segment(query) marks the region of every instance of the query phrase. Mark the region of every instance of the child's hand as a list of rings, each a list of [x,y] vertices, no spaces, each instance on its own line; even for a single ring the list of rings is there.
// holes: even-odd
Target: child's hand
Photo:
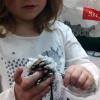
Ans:
[[[89,71],[88,71],[84,68],[80,66],[74,65],[70,66],[65,72],[64,79],[64,84],[67,88],[68,85],[76,86],[74,87],[79,88],[82,90],[87,90],[88,89],[93,85],[94,81],[93,77],[92,76]]]
[[[39,100],[45,95],[47,94],[45,93],[48,93],[50,89],[50,84],[52,80],[52,78],[49,78],[45,81],[36,86],[35,84],[38,79],[42,76],[42,73],[38,72],[36,72],[32,75],[27,78],[22,78],[21,73],[22,75],[23,69],[22,68],[18,68],[16,71],[15,76],[15,94],[16,100]]]

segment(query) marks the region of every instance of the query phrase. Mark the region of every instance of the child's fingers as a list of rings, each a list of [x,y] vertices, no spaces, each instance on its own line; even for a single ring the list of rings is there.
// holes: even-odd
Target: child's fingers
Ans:
[[[71,66],[66,70],[64,78],[64,85],[67,87],[70,83],[70,85],[74,86],[83,90],[90,88],[94,81],[92,75],[91,76],[90,72],[88,72],[85,68],[78,66],[75,65]]]
[[[14,79],[16,84],[20,84],[22,81],[22,77],[21,77],[23,70],[22,68],[17,68],[15,74],[14,75]]]
[[[80,87],[80,89],[85,90],[89,89],[93,84],[94,82],[94,80],[91,75],[89,75],[86,81],[83,85],[84,86]]]
[[[74,67],[70,67],[65,71],[64,80],[64,84],[66,88],[70,83],[71,79],[71,75],[73,72],[75,68]]]
[[[80,76],[77,82],[76,86],[77,88],[81,88],[86,81],[88,77],[87,72],[83,71]]]
[[[45,82],[44,80],[41,84],[40,82],[40,85],[37,86],[37,89],[40,91],[42,91],[49,86],[50,86],[51,83],[53,78],[52,77],[48,78]]]
[[[77,70],[75,69],[71,75],[71,80],[70,84],[73,85],[77,85],[77,82],[82,73],[82,70]]]
[[[43,91],[40,93],[39,93],[36,95],[34,96],[32,93],[32,98],[34,98],[30,100],[41,100],[43,96],[45,96],[50,90],[50,86],[48,87]]]
[[[46,95],[50,90],[50,86],[49,87],[48,86],[45,90],[38,95],[41,97],[42,97]]]
[[[37,71],[38,72],[36,72],[28,77],[29,78],[24,78],[23,85],[22,83],[22,88],[25,90],[33,88],[33,87],[38,79],[41,77],[42,77],[42,73]]]
[[[52,79],[53,78],[49,78],[45,81],[44,81],[37,86],[33,87],[31,91],[32,94],[30,95],[38,95],[44,91],[44,90],[50,86]],[[35,91],[34,92],[34,90],[35,90]]]

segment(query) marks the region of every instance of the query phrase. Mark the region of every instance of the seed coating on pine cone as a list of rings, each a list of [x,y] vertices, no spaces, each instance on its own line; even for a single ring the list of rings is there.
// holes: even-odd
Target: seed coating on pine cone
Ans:
[[[39,79],[36,83],[36,85],[41,83],[41,82],[45,80],[51,76],[54,76],[55,72],[53,68],[49,68],[51,67],[49,65],[52,63],[47,60],[45,60],[41,58],[40,58],[38,59],[33,63],[29,69],[29,75],[33,75],[32,74],[37,71],[40,71],[44,74],[42,74],[42,78]]]

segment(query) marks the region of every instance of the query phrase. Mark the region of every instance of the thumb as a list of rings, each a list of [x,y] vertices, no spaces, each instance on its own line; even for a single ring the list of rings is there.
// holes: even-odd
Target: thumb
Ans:
[[[20,84],[22,81],[22,77],[21,77],[23,70],[22,68],[17,68],[15,73],[14,76],[15,83]]]
[[[71,67],[70,65],[68,69],[66,69],[64,79],[64,84],[66,88],[71,82],[72,73],[75,71],[76,67],[75,65],[71,65]]]
[[[67,87],[70,83],[71,74],[67,71],[66,70],[64,77],[64,86]]]

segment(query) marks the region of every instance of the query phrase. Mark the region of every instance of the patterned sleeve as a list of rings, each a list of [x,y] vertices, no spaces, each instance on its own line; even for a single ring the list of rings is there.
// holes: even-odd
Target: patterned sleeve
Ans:
[[[80,65],[85,68],[93,75],[94,81],[95,81],[93,86],[92,86],[90,90],[84,91],[82,91],[76,88],[71,87],[73,86],[69,87],[70,88],[69,91],[70,92],[74,95],[79,96],[85,97],[89,95],[90,95],[96,91],[97,91],[98,87],[99,87],[100,73],[100,72],[96,65],[94,64],[90,61],[88,56],[85,51],[77,40],[73,33],[72,32],[70,28],[62,23],[60,23],[59,26],[63,34],[64,45],[65,49],[65,54],[66,64],[67,66],[74,65]]]

